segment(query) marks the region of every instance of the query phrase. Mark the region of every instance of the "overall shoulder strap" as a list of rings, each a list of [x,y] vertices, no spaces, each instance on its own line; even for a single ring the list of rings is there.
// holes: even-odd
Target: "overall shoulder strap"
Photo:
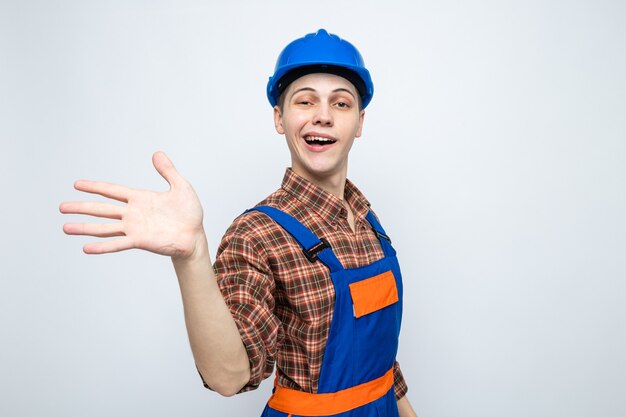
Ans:
[[[246,213],[250,211],[258,211],[264,213],[275,221],[297,241],[303,249],[303,252],[310,262],[314,262],[319,259],[324,264],[333,272],[343,269],[342,265],[335,255],[327,241],[319,238],[311,231],[296,219],[292,216],[278,209],[268,206],[257,206],[246,211]]]
[[[391,240],[384,230],[382,226],[371,211],[368,211],[366,218],[372,227],[374,232],[378,238],[382,247],[385,256],[395,256],[397,252],[393,248],[391,244]]]

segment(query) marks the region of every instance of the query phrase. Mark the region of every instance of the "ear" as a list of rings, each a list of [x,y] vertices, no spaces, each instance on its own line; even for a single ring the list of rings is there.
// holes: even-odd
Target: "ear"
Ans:
[[[285,133],[283,125],[283,120],[282,113],[278,105],[275,105],[273,109],[273,113],[275,128],[277,132],[278,133],[282,135]]]
[[[361,137],[363,125],[365,112],[364,110],[360,110],[359,117],[358,127],[355,136],[355,138]]]

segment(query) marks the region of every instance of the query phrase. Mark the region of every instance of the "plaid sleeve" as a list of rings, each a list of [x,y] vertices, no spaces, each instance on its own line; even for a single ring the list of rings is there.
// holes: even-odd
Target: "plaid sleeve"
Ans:
[[[273,295],[275,284],[260,238],[254,236],[253,227],[245,227],[246,220],[239,218],[227,231],[219,247],[214,267],[219,286],[225,301],[236,323],[249,358],[251,375],[249,381],[240,392],[248,391],[257,388],[262,380],[270,376],[273,370],[279,339],[283,335],[279,319],[273,313],[275,304]]]
[[[397,400],[398,400],[405,396],[408,390],[406,382],[403,376],[398,362],[396,361],[394,365],[394,392]]]

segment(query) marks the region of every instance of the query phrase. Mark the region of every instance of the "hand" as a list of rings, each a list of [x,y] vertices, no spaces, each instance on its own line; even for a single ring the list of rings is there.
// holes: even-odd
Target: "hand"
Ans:
[[[62,227],[65,233],[71,235],[88,235],[102,238],[120,236],[112,240],[86,244],[83,249],[86,254],[103,254],[137,248],[176,258],[188,258],[206,244],[202,223],[203,213],[199,200],[191,185],[176,170],[173,164],[163,152],[156,152],[152,158],[153,165],[159,173],[171,186],[167,192],[157,192],[146,190],[138,190],[110,183],[82,180],[76,181],[74,186],[77,190],[100,195],[127,204],[121,205],[112,203],[88,202],[63,202],[58,209],[65,214],[82,214],[119,220],[118,222],[105,224],[83,223],[67,223]]]

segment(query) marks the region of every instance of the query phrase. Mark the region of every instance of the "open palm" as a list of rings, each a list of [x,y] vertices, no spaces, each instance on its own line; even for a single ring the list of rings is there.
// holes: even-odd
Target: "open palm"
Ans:
[[[65,202],[60,205],[59,210],[65,214],[82,214],[120,220],[116,222],[103,224],[85,223],[65,223],[63,229],[65,233],[75,235],[86,235],[98,237],[118,237],[111,240],[86,244],[83,249],[85,253],[94,254],[110,253],[135,248],[142,249],[163,255],[182,258],[192,255],[200,241],[199,237],[204,236],[202,225],[203,212],[198,198],[190,183],[179,174],[172,163],[163,152],[156,152],[153,156],[152,161],[157,171],[171,185],[167,192],[158,192],[146,190],[139,190],[119,185],[95,181],[79,180],[73,185],[77,190],[100,195],[126,204],[90,202]]]

